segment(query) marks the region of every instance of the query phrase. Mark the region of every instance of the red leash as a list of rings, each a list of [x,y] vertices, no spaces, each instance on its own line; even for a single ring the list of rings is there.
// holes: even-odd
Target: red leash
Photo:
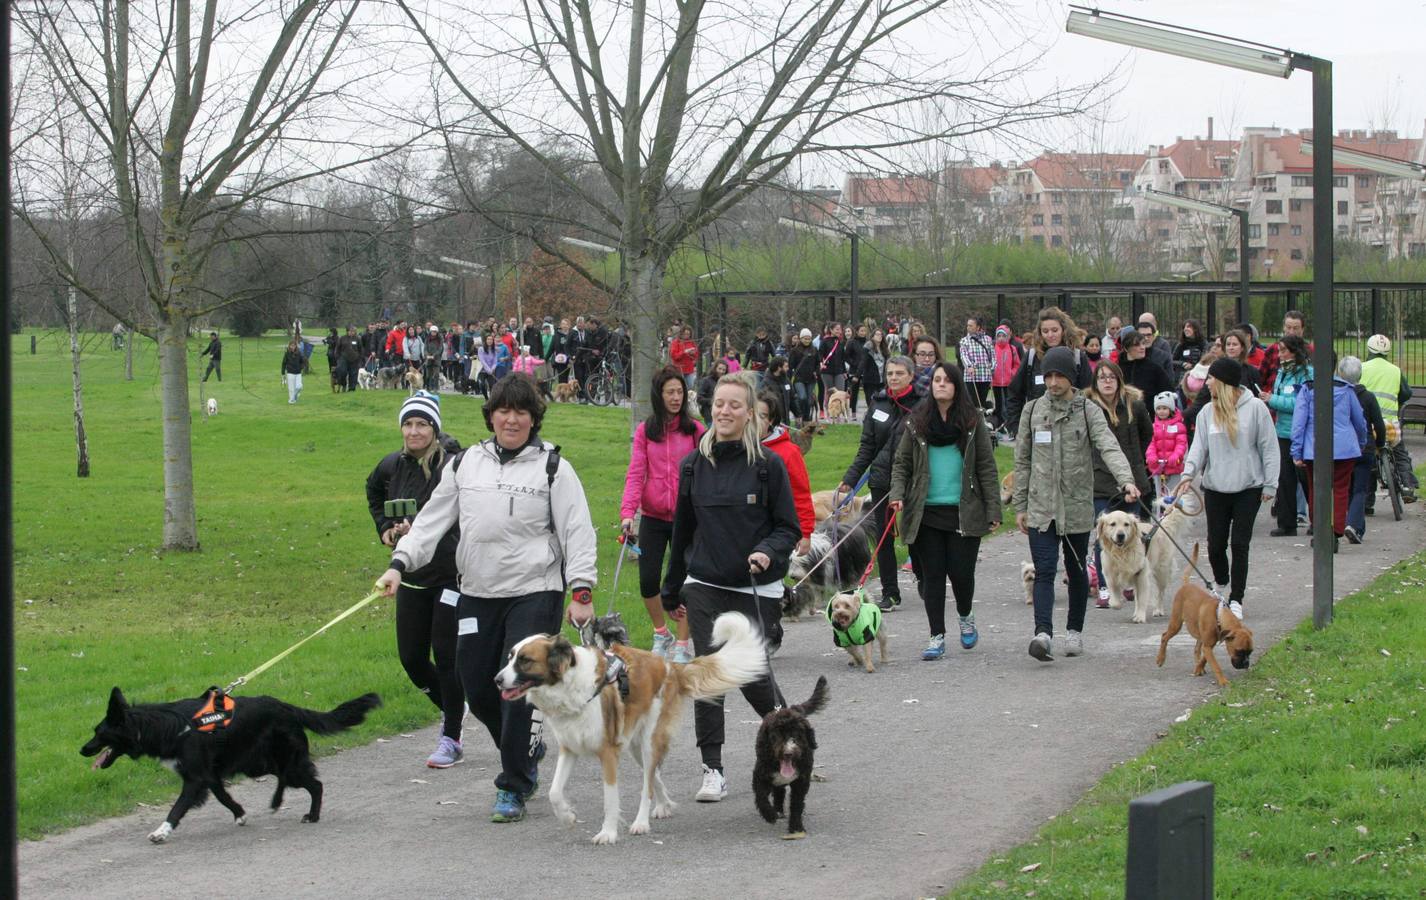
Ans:
[[[876,564],[878,554],[881,547],[892,530],[895,524],[896,514],[896,510],[889,510],[887,523],[878,542],[875,547],[872,554],[871,559],[862,576],[858,584],[858,588],[863,587],[870,576]]]

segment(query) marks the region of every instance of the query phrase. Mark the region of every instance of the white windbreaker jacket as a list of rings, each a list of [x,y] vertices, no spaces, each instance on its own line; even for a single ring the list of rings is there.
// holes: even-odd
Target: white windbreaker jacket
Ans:
[[[555,446],[547,442],[525,446],[517,456],[502,465],[492,437],[465,451],[458,470],[449,462],[438,486],[393,551],[392,558],[410,571],[428,563],[442,535],[458,521],[461,536],[455,553],[462,593],[473,596],[499,598],[597,585],[595,534],[582,484],[568,460],[561,458],[552,486],[547,475],[547,455]]]

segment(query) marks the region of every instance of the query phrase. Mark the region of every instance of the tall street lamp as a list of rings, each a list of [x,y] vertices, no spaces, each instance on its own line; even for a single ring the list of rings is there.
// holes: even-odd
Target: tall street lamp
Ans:
[[[855,325],[859,320],[859,245],[860,237],[856,230],[818,224],[784,216],[778,218],[778,223],[787,227],[833,236],[850,238],[851,267],[850,276],[850,310],[849,321]],[[828,318],[836,319],[835,309]]]
[[[1313,320],[1317,338],[1314,348],[1314,459],[1332,460],[1332,388],[1334,323],[1333,318],[1333,154],[1330,139],[1333,130],[1331,61],[1255,42],[1084,7],[1073,7],[1066,22],[1066,32],[1286,79],[1296,69],[1311,71],[1313,90],[1312,134],[1329,136],[1321,151],[1313,156]],[[1330,479],[1320,472],[1313,482],[1313,530],[1319,538],[1313,546],[1313,627],[1321,628],[1332,622],[1333,542],[1325,539],[1331,530],[1333,500]]]
[[[1239,243],[1240,293],[1237,304],[1235,323],[1248,322],[1249,310],[1250,273],[1248,262],[1248,210],[1191,198],[1147,188],[1140,191],[1147,201],[1218,218],[1238,218]]]

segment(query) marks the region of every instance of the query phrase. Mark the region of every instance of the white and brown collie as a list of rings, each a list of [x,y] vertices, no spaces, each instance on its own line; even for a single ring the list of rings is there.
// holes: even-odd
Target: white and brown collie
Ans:
[[[769,671],[762,636],[744,615],[725,612],[714,622],[713,641],[720,649],[686,664],[671,664],[650,652],[618,644],[605,651],[574,645],[562,635],[533,635],[514,645],[508,663],[495,677],[503,699],[514,700],[524,696],[541,711],[560,748],[549,796],[557,817],[568,826],[577,820],[564,794],[576,756],[598,756],[602,765],[604,788],[604,820],[592,842],[610,845],[617,840],[620,815],[617,775],[620,754],[626,745],[644,772],[638,812],[628,831],[634,835],[649,833],[651,818],[669,818],[675,806],[658,774],[685,701],[715,698],[764,676]],[[623,667],[624,679],[614,675]],[[621,681],[628,685],[624,696]]]

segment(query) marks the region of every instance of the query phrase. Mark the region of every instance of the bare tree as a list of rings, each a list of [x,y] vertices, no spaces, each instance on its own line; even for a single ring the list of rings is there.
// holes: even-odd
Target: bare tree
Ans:
[[[110,188],[107,204],[123,225],[125,244],[141,275],[159,348],[165,492],[163,548],[194,551],[199,545],[193,489],[188,335],[193,321],[243,297],[242,292],[216,294],[204,280],[215,252],[231,240],[253,238],[251,230],[235,236],[230,230],[244,209],[265,199],[281,198],[311,176],[360,164],[369,154],[353,141],[337,147],[328,138],[336,128],[358,135],[371,117],[342,116],[358,100],[352,84],[359,76],[343,55],[352,45],[356,0],[296,0],[228,8],[214,0],[179,0],[157,5],[132,4],[129,0],[77,0],[16,9],[20,53],[39,54],[52,79],[103,146]],[[67,264],[63,249],[46,241],[46,248],[62,276],[95,303],[119,317],[120,303]],[[375,48],[363,47],[366,72],[377,67]]]
[[[596,214],[587,236],[617,248],[622,263],[618,285],[608,285],[633,333],[633,382],[644,383],[658,361],[657,308],[669,259],[679,246],[762,187],[779,179],[794,161],[818,155],[873,167],[924,141],[1024,125],[1077,110],[1086,96],[1083,88],[1062,89],[1034,98],[1016,96],[1027,53],[989,48],[1002,36],[1005,46],[1024,45],[1011,22],[994,15],[992,3],[939,0],[801,0],[790,5],[741,0],[712,4],[702,0],[632,0],[626,5],[591,4],[585,0],[519,0],[496,6],[420,5],[398,0],[448,83],[469,106],[472,123],[544,161],[550,140],[579,145],[608,187],[603,197],[565,175],[553,159],[545,165]],[[950,35],[977,35],[957,56],[929,58],[912,49],[912,33],[931,30]],[[941,134],[929,133],[903,112],[934,98],[956,113]],[[532,236],[551,255],[565,256],[559,245]],[[572,257],[566,260],[588,279],[603,281]],[[634,419],[644,413],[636,399]]]

